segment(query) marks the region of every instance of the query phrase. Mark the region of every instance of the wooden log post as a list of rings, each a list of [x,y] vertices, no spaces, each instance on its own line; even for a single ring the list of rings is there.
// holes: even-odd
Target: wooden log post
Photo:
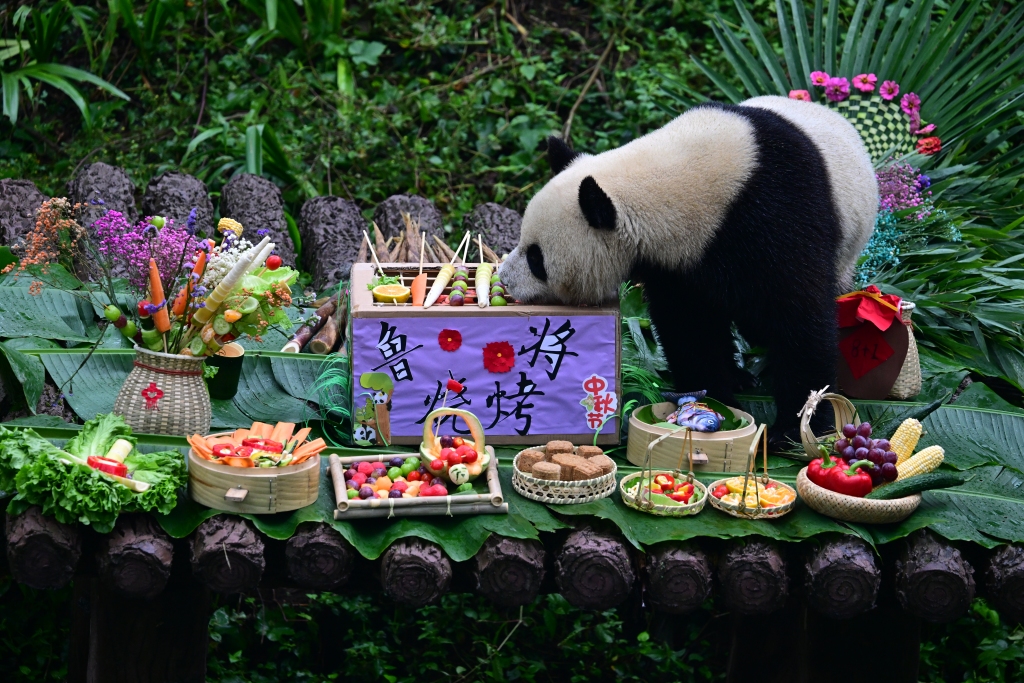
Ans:
[[[173,556],[173,544],[168,534],[162,530],[151,516],[142,514],[120,515],[114,529],[101,543],[97,556],[97,565],[100,577],[112,590],[130,598],[152,599],[163,591],[170,575]]]
[[[905,610],[928,621],[944,624],[965,614],[975,596],[975,585],[973,570],[957,549],[927,530],[921,530],[908,537],[904,549],[896,563],[896,596]]]
[[[788,596],[788,582],[785,562],[776,545],[765,539],[734,541],[722,555],[719,564],[719,580],[725,605],[731,611],[746,615],[759,615],[774,612],[783,606]]]
[[[306,523],[286,543],[285,554],[288,576],[302,587],[323,591],[335,589],[345,584],[351,576],[355,558],[355,552],[351,545],[334,529],[325,523]]]
[[[14,516],[8,513],[6,520],[7,556],[11,574],[19,582],[36,589],[57,589],[63,587],[71,580],[82,552],[81,534],[76,526],[63,524],[50,517],[44,516],[39,506],[33,506],[20,515]]]
[[[856,537],[845,537],[825,542],[811,553],[805,565],[805,583],[807,604],[821,615],[834,619],[848,619],[868,611],[874,607],[881,581],[881,571],[873,551],[865,541]]]
[[[1019,622],[1024,621],[1024,547],[1017,544],[1003,546],[997,550],[990,559],[984,576],[986,589],[996,609],[1007,619]]]
[[[476,590],[495,604],[505,607],[514,607],[529,604],[538,596],[544,576],[545,550],[540,541],[508,538],[492,535],[474,558],[472,571]]]
[[[627,598],[637,577],[627,544],[619,535],[589,526],[581,526],[569,534],[555,561],[556,584],[559,590],[569,603],[578,608],[596,610],[606,610],[618,606]]]
[[[417,607],[435,602],[449,590],[453,574],[451,563],[440,547],[433,543],[417,538],[403,538],[394,542],[382,555],[380,571],[381,581],[385,595],[397,602]]]
[[[191,562],[193,574],[215,591],[227,594],[233,594],[256,588],[265,569],[264,542],[248,521],[229,515],[221,514],[204,521],[196,530],[191,541]]]
[[[696,544],[688,542],[667,542],[658,544],[648,551],[646,559],[646,575],[649,600],[654,609],[669,614],[686,614],[696,609],[710,597],[712,589],[712,565],[708,556]]]

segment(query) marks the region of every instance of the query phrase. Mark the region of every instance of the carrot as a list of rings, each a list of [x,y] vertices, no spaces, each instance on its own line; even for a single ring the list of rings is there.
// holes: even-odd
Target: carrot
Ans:
[[[301,429],[294,435],[293,440],[297,442],[295,447],[301,446],[305,441],[311,431],[311,428],[308,427]]]
[[[248,438],[250,434],[250,430],[246,429],[237,429],[234,433],[232,440],[236,445],[241,445],[244,440]]]
[[[251,458],[244,457],[227,457],[219,459],[225,464],[235,467],[250,468],[255,467],[255,465]]]
[[[204,438],[197,434],[190,436],[187,440],[192,447],[196,454],[208,460],[212,460],[212,449]]]
[[[321,451],[327,446],[325,442],[322,438],[318,438],[295,449],[293,453],[293,463],[294,465],[296,460],[304,460],[307,456],[319,453]]]
[[[272,432],[272,427],[269,425],[258,421],[254,422],[250,430],[250,438],[268,438]]]
[[[157,331],[163,334],[170,330],[170,321],[167,307],[163,305],[165,301],[164,291],[159,272],[155,259],[151,258],[150,261],[149,278],[150,282],[150,300],[153,305],[162,307],[152,315],[154,324]]]
[[[175,299],[172,308],[172,313],[176,316],[182,316],[185,311],[186,301],[190,294],[193,286],[193,281],[198,281],[197,278],[190,278],[189,282],[180,290]],[[191,274],[201,277],[205,269],[206,261],[206,251],[200,251]]]
[[[412,280],[411,289],[413,306],[423,306],[426,294],[427,273],[421,273]]]
[[[269,439],[282,444],[286,444],[294,430],[295,424],[287,422],[278,422],[274,427],[270,436]]]

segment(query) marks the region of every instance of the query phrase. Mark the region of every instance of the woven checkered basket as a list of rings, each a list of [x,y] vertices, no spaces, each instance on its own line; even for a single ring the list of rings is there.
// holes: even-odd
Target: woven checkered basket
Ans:
[[[873,162],[877,163],[891,156],[902,156],[915,151],[915,139],[910,132],[910,121],[902,111],[897,100],[887,101],[875,94],[870,96],[852,92],[849,98],[840,102],[826,102],[827,106],[837,111],[852,123],[862,138]]]

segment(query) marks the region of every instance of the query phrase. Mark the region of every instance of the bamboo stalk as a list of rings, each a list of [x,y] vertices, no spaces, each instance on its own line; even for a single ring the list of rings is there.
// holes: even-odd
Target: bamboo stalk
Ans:
[[[402,251],[402,247],[405,241],[402,235],[398,237],[398,238],[394,240],[394,247],[390,250],[389,255],[389,260],[392,262],[400,262],[399,257]]]
[[[501,258],[492,250],[485,244],[483,244],[482,248],[487,259],[495,264],[501,264]]]
[[[382,233],[376,223],[373,223],[374,237],[374,250],[376,253],[378,259],[378,263],[381,261],[387,261],[389,257],[387,248],[384,241]]]
[[[368,250],[367,248],[369,244],[368,237],[361,242],[358,253],[357,252],[356,262],[360,263],[364,263],[369,262],[368,254]],[[365,229],[364,231],[364,237],[366,234]]]
[[[381,277],[384,277],[384,272],[381,263],[378,259],[377,254],[375,250],[371,249],[369,254],[372,256],[373,262],[377,267],[378,270]],[[369,242],[369,237],[364,229],[363,234],[368,244]],[[373,225],[376,227],[376,224]]]
[[[330,454],[328,461],[328,470],[331,477],[335,495],[337,501],[347,500],[346,486],[344,476],[344,470],[341,459],[335,454]]]
[[[355,509],[344,512],[337,510],[333,511],[335,521],[344,520],[370,518],[379,518],[383,516],[396,517],[456,516],[490,514],[508,514],[508,504],[504,503],[499,506],[478,503],[469,505],[452,505],[450,509],[443,505],[436,505],[431,508],[403,508],[397,507],[382,514],[383,510],[373,510]],[[396,503],[402,499],[394,499]]]
[[[449,261],[450,262],[454,260],[455,254],[449,246],[440,239],[437,235],[433,235],[432,237],[435,243],[437,250],[434,254],[440,258],[435,259],[435,262]]]

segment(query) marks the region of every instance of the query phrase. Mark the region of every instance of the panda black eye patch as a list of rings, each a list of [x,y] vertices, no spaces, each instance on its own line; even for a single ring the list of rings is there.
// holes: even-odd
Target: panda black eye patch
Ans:
[[[527,262],[531,272],[536,278],[542,281],[547,281],[547,275],[544,264],[544,260],[542,250],[538,244],[532,244],[527,248],[526,253]]]

